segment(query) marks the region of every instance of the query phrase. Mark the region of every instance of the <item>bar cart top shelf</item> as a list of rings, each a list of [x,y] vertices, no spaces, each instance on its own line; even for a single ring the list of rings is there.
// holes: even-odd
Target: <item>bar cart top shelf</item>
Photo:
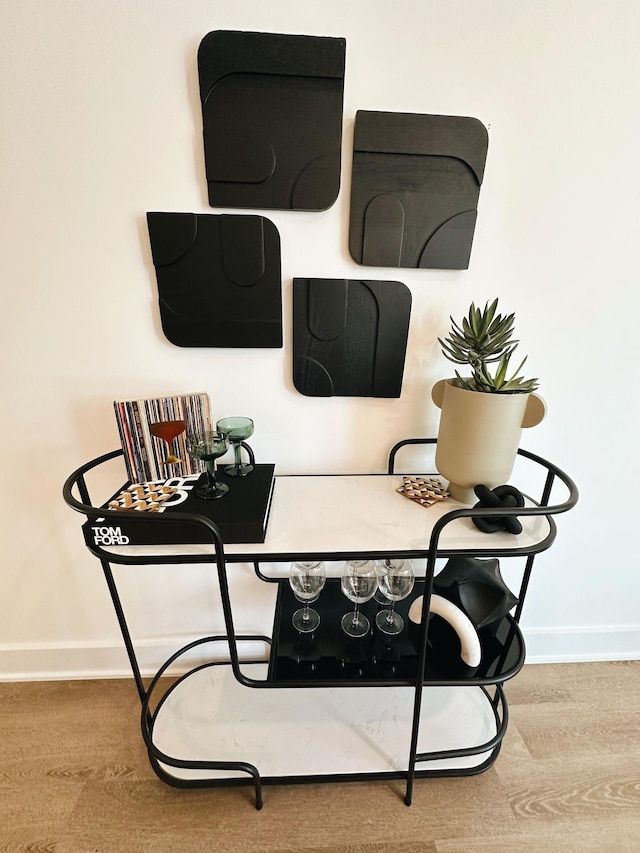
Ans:
[[[284,475],[276,473],[265,541],[252,543],[224,543],[226,562],[279,562],[295,558],[346,559],[351,555],[381,558],[387,556],[418,558],[435,548],[442,557],[459,554],[524,555],[538,553],[550,547],[557,533],[552,516],[571,507],[575,501],[572,482],[562,474],[569,491],[569,500],[551,505],[546,497],[526,498],[525,508],[500,512],[517,516],[524,527],[521,534],[506,533],[482,534],[472,522],[471,516],[491,517],[497,510],[475,509],[449,498],[426,508],[398,494],[397,488],[402,485],[402,475],[393,473],[357,475],[338,474]],[[189,558],[197,562],[209,559],[212,551],[211,544],[142,545],[141,546],[111,545],[106,550],[117,557],[166,555],[180,561]],[[119,511],[98,513],[95,506],[92,511],[97,524],[116,523],[126,515]],[[94,460],[94,465],[116,456],[117,452]],[[183,516],[186,522],[200,524],[196,516]],[[533,456],[534,464],[549,464]],[[550,466],[550,476],[558,470]],[[151,523],[162,520],[151,516]]]

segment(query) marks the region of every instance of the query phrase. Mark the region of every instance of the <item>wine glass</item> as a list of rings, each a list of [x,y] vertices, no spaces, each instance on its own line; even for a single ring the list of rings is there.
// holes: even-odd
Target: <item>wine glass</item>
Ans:
[[[187,436],[187,449],[191,456],[205,463],[207,477],[206,482],[195,489],[196,496],[205,500],[217,499],[225,495],[229,490],[227,484],[216,482],[215,471],[215,460],[227,452],[229,444],[226,434],[222,432],[212,431],[201,432]]]
[[[313,609],[309,608],[310,603],[317,600],[325,584],[326,575],[324,563],[316,561],[295,562],[290,566],[289,579],[291,588],[296,599],[304,604],[304,607],[295,611],[292,618],[292,624],[300,633],[308,633],[313,631],[320,625],[320,615]]]
[[[253,471],[253,465],[246,463],[242,464],[241,453],[241,442],[251,436],[254,431],[254,424],[251,418],[245,417],[229,417],[221,419],[217,422],[216,427],[219,430],[226,433],[233,447],[235,460],[234,464],[226,467],[224,472],[229,476],[245,476],[249,474]]]
[[[400,633],[404,626],[404,619],[394,610],[395,602],[406,598],[411,592],[414,586],[415,578],[413,566],[410,560],[400,559],[384,559],[378,563],[378,582],[380,590],[387,600],[391,601],[391,607],[379,611],[376,616],[376,625],[384,634],[395,635]]]
[[[378,582],[378,585],[374,594],[373,599],[379,604],[386,605],[389,603],[389,599],[384,595]],[[380,561],[376,561],[376,565],[378,576],[380,575],[379,562]]]
[[[370,623],[367,617],[359,611],[359,605],[371,599],[377,587],[377,575],[375,562],[370,560],[353,560],[345,563],[341,579],[341,588],[344,595],[355,604],[354,610],[347,613],[342,617],[341,625],[346,634],[352,637],[363,637],[370,631]]]
[[[166,442],[168,449],[168,453],[167,457],[162,464],[176,464],[184,461],[173,454],[171,446],[172,441],[186,429],[186,424],[185,420],[169,420],[167,421],[162,421],[149,424],[149,429],[152,435]]]

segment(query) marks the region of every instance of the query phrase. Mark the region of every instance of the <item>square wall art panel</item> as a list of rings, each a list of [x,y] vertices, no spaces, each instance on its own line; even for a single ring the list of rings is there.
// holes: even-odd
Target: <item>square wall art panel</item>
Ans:
[[[270,220],[256,215],[225,215],[161,212],[148,212],[147,219],[153,260],[158,287],[160,316],[165,337],[173,344],[184,347],[256,347],[279,348],[283,346],[282,325],[282,288],[279,232]]]
[[[448,269],[468,269],[475,225],[480,188],[483,178],[488,145],[487,129],[478,119],[466,117],[358,111],[355,123],[349,245],[351,255],[357,263],[367,266]]]
[[[411,307],[411,292],[402,282],[307,278],[294,278],[293,283],[293,381],[297,390],[307,396],[399,397],[401,392]]]
[[[346,42],[341,38],[230,31],[212,31],[205,36],[199,46],[198,65],[203,121],[205,164],[210,206],[270,209],[323,210],[335,203],[340,184],[343,97]]]

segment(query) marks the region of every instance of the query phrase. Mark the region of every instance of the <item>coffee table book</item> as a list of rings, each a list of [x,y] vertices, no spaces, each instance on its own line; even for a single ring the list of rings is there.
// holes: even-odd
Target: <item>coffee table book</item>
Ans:
[[[222,498],[215,500],[203,500],[195,496],[195,486],[204,474],[194,474],[154,481],[153,485],[160,486],[177,487],[177,491],[161,505],[160,514],[183,513],[201,515],[211,519],[218,527],[224,543],[262,543],[265,539],[274,485],[274,464],[256,464],[252,473],[245,477],[227,477],[221,464],[215,477],[229,486],[229,492]],[[82,528],[88,546],[171,544],[196,544],[210,541],[204,529],[196,524],[147,524],[143,516],[159,514],[146,510],[140,512],[140,520],[124,517],[120,521],[113,516],[86,521]],[[124,491],[131,484],[125,484]],[[108,507],[110,501],[103,506]]]

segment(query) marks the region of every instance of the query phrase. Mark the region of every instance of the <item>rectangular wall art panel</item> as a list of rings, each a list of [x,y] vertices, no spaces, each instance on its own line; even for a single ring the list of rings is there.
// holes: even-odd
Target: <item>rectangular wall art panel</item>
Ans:
[[[355,123],[349,245],[351,255],[357,263],[367,266],[450,269],[468,269],[476,219],[478,198],[483,177],[488,145],[487,130],[478,119],[466,117],[358,111]]]
[[[400,397],[411,308],[411,293],[402,282],[306,278],[294,278],[293,283],[293,381],[297,390],[307,396],[333,396]]]
[[[279,348],[283,346],[282,315],[280,237],[275,225],[268,219],[255,215],[225,215],[159,212],[148,212],[147,218],[152,254],[158,286],[160,316],[164,333],[171,343],[184,347],[252,347]]]
[[[204,149],[210,206],[273,209],[323,210],[331,206],[337,198],[340,181],[343,98],[346,41],[340,38],[248,32],[212,31],[202,39],[198,53],[198,66],[203,119]]]

